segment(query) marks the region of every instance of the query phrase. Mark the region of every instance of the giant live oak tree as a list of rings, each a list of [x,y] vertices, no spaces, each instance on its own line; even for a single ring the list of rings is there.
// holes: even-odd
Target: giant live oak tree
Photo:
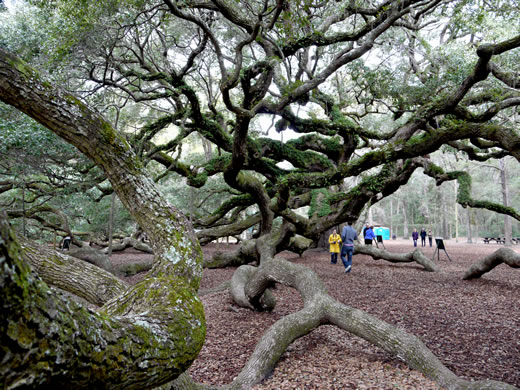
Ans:
[[[458,202],[464,206],[486,208],[520,219],[515,209],[471,198],[471,177],[465,172],[445,172],[432,162],[429,155],[446,146],[480,161],[507,155],[520,159],[520,137],[514,123],[499,120],[520,104],[519,81],[515,73],[520,36],[494,36],[494,43],[474,42],[485,37],[476,23],[463,23],[462,13],[480,10],[475,2],[431,0],[318,2],[309,0],[281,1],[163,1],[115,1],[104,7],[77,2],[48,2],[69,17],[60,25],[63,32],[77,31],[78,35],[68,40],[69,79],[62,88],[8,51],[0,48],[0,99],[22,111],[77,148],[104,172],[115,192],[149,238],[154,255],[153,267],[145,281],[126,289],[99,270],[74,283],[75,293],[102,306],[98,313],[89,312],[50,293],[44,283],[29,276],[26,262],[30,262],[47,282],[66,289],[72,260],[49,252],[35,250],[32,243],[18,242],[2,221],[2,310],[7,314],[0,323],[3,355],[0,371],[9,386],[69,383],[76,387],[144,388],[157,386],[178,377],[177,387],[195,386],[183,372],[195,358],[203,342],[205,325],[201,304],[196,295],[202,271],[200,244],[258,226],[258,233],[232,253],[211,259],[207,266],[240,265],[231,283],[231,295],[237,304],[260,311],[275,305],[268,288],[278,282],[298,289],[304,301],[303,309],[279,320],[265,334],[231,388],[245,388],[265,377],[291,342],[323,324],[334,324],[401,357],[411,366],[448,388],[514,388],[501,382],[463,380],[446,368],[419,339],[371,316],[333,300],[313,271],[275,256],[280,250],[298,248],[299,237],[315,240],[327,229],[358,218],[365,207],[397,191],[419,167],[440,183],[453,179],[459,182]],[[191,215],[197,234],[183,214],[165,200],[155,181],[173,173],[185,177],[187,185],[202,189],[211,175],[224,179],[230,193],[210,215]],[[97,110],[107,96],[122,107],[139,105],[146,118],[133,133],[118,128]],[[196,133],[205,141],[206,160],[198,165],[183,162],[180,151],[184,140]],[[417,261],[433,272],[436,268],[418,252],[402,257],[359,246],[359,251],[394,261]],[[260,136],[255,128],[270,122],[281,136],[290,129],[300,136],[286,141]],[[505,22],[515,4],[488,3],[490,15]],[[107,293],[91,298],[87,292],[95,283],[112,285]],[[434,39],[443,47],[465,53],[467,59],[431,49]],[[519,260],[508,252],[506,263],[516,267]],[[308,217],[298,212],[302,206],[311,206]]]

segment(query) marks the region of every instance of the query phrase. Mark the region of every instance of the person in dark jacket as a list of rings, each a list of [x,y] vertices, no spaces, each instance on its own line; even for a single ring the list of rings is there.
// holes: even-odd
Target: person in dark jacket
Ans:
[[[72,238],[68,235],[65,237],[64,237],[61,244],[62,250],[70,250],[70,246]]]
[[[412,234],[412,238],[414,243],[414,247],[417,247],[417,241],[419,236],[419,232],[418,234],[417,229],[414,229],[413,233]]]
[[[421,241],[421,246],[424,247],[426,246],[426,238],[427,234],[425,229],[423,228],[422,228],[420,233]]]
[[[346,226],[343,227],[341,234],[341,240],[343,244],[342,247],[340,256],[342,261],[345,268],[345,273],[350,273],[352,266],[352,257],[354,250],[354,241],[358,239],[357,231],[351,226],[352,222],[348,221]],[[344,257],[347,256],[347,259]]]

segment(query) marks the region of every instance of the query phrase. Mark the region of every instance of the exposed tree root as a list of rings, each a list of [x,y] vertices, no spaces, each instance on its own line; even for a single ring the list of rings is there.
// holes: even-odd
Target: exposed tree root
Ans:
[[[375,260],[383,259],[384,260],[395,263],[406,263],[415,262],[424,267],[424,269],[430,272],[438,272],[439,270],[438,266],[430,259],[425,256],[419,248],[418,248],[411,252],[405,253],[392,253],[386,250],[383,250],[372,246],[355,244],[355,253],[359,253],[369,255]]]
[[[465,280],[480,278],[484,274],[491,271],[492,269],[501,264],[504,263],[508,265],[513,268],[520,268],[520,255],[513,250],[509,248],[501,248],[474,264],[467,270],[463,277],[464,281]]]

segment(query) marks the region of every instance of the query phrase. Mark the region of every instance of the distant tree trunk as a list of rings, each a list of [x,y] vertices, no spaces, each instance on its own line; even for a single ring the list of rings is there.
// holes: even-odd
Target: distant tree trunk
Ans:
[[[403,199],[401,202],[403,218],[403,238],[408,240],[409,236],[408,223],[406,205],[406,203]]]
[[[442,235],[444,239],[448,239],[449,237],[449,230],[447,214],[448,213],[447,208],[446,200],[445,196],[441,193],[442,221]]]
[[[392,236],[394,234],[393,221],[393,201],[391,198],[390,203],[390,230]]]
[[[471,209],[468,208],[467,211],[467,243],[473,243],[472,238],[471,219]]]
[[[201,135],[200,136],[205,156],[206,161],[210,161],[213,157],[212,149],[212,145],[211,142]]]
[[[507,163],[505,157],[499,160],[501,183],[502,191],[503,205],[507,207],[509,206],[509,190],[507,174]],[[504,224],[505,246],[512,246],[512,228],[511,219],[508,215],[504,215]]]
[[[454,187],[454,222],[455,238],[456,242],[458,242],[459,232],[458,210],[458,204],[456,200],[457,192],[457,181],[453,181]]]

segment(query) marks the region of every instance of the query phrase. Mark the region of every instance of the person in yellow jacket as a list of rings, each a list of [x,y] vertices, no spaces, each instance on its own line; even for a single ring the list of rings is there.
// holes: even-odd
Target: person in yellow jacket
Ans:
[[[332,234],[329,236],[329,240],[331,257],[331,264],[336,264],[342,241],[340,236],[335,229],[334,229]]]

